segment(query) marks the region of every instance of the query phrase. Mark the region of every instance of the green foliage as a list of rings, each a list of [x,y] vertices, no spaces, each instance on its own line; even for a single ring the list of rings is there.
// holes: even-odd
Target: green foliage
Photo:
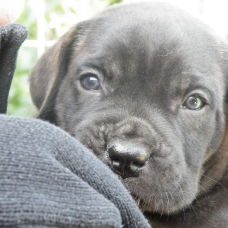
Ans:
[[[33,48],[22,47],[19,53],[20,55],[17,62],[17,69],[16,69],[14,77],[9,96],[8,113],[8,114],[20,116],[32,116],[35,112],[35,108],[32,103],[31,98],[29,91],[28,78],[29,71],[31,68],[31,64],[34,64],[37,59],[37,55],[36,50],[37,49]],[[23,59],[22,57],[23,54]]]
[[[21,15],[17,21],[17,23],[19,23],[23,25],[29,29],[28,32],[29,32],[28,37],[28,39],[37,39],[37,27],[36,18],[34,14],[32,13],[31,8],[29,4],[30,1],[29,0],[25,0],[25,5],[23,11]]]
[[[109,0],[108,3],[108,5],[111,5],[123,2],[123,0]]]
[[[120,0],[59,0],[51,1],[45,0],[45,12],[42,12],[38,6],[39,0],[25,0],[24,10],[17,22],[27,27],[29,33],[27,40],[35,41],[38,37],[37,30],[37,18],[40,14],[44,14],[45,22],[44,24],[45,36],[46,41],[54,41],[64,34],[69,28],[80,21],[88,18],[100,11],[111,4],[122,2]],[[26,41],[21,47],[18,55],[17,66],[9,95],[8,114],[19,116],[33,116],[36,110],[31,100],[31,97],[29,91],[29,84],[28,79],[29,73],[38,59],[38,55],[37,48],[32,46]],[[48,44],[46,48],[48,48]]]
[[[21,47],[18,54],[17,65],[9,95],[7,112],[11,115],[24,116],[32,116],[35,112],[35,108],[32,103],[31,98],[29,91],[28,78],[29,72],[31,68],[35,63],[37,59],[37,53],[36,48]],[[29,33],[28,35],[28,39],[37,39],[37,25],[35,17],[30,8],[28,4],[29,0],[26,0],[24,9],[20,17],[17,22],[23,25],[28,28]]]

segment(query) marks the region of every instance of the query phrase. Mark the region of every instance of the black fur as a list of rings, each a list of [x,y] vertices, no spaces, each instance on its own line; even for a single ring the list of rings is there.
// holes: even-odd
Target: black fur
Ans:
[[[139,202],[141,207],[154,227],[212,228],[213,227],[228,227],[228,195],[226,190],[228,186],[227,169],[227,113],[226,102],[228,70],[227,45],[206,26],[186,13],[167,4],[149,2],[112,7],[95,17],[75,27],[42,57],[31,73],[31,91],[33,99],[39,110],[38,117],[56,124],[78,139],[121,177],[126,187]],[[97,90],[89,90],[83,87],[83,78],[89,75],[98,78],[101,87]],[[191,109],[195,106],[200,108]]]

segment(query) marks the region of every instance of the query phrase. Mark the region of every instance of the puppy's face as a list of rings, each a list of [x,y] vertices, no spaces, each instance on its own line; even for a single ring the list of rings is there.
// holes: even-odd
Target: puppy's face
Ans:
[[[217,166],[212,162],[216,157],[225,134],[225,96],[226,92],[225,63],[225,49],[221,42],[202,24],[179,10],[164,4],[152,3],[144,3],[112,8],[93,19],[82,23],[74,28],[41,58],[31,75],[31,90],[34,101],[39,109],[39,117],[55,123],[68,132],[84,144],[106,164],[118,174],[134,197],[140,200],[143,209],[160,213],[174,213],[189,206],[196,197],[212,187],[212,183],[205,178],[210,173],[215,173],[208,178],[216,179],[220,177],[226,164],[220,166],[220,171],[217,171]]]

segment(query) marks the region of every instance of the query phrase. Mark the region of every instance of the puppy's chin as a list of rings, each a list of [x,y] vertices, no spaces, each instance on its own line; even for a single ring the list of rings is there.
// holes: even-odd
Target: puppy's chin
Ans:
[[[198,186],[197,181],[193,178],[189,176],[185,176],[180,180],[173,180],[173,183],[162,181],[159,178],[159,174],[151,181],[150,177],[144,174],[146,173],[141,173],[139,177],[131,177],[123,179],[120,175],[116,174],[118,178],[123,184],[127,189],[135,200],[140,209],[144,212],[148,212],[157,213],[161,215],[174,215],[189,208],[191,209],[191,203],[195,200],[198,193]],[[106,159],[99,158],[105,163],[106,163]]]
[[[186,180],[174,183],[174,185],[170,188],[164,183],[155,181],[149,184],[144,176],[136,178],[127,178],[122,181],[125,186],[132,195],[138,205],[143,212],[150,212],[157,213],[161,215],[167,215],[176,214],[181,211],[183,211],[190,206],[196,197],[198,188],[196,184],[189,182],[187,185],[189,188],[186,187]],[[191,187],[189,187],[190,183]]]

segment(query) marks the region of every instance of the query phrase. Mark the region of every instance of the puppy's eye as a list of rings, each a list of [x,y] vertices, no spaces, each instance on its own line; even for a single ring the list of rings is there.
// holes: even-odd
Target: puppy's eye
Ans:
[[[199,110],[203,108],[206,103],[205,99],[197,95],[192,95],[188,97],[185,101],[182,106],[184,108],[186,108],[190,110]]]
[[[92,90],[96,91],[100,89],[100,84],[99,80],[97,76],[92,74],[86,74],[88,75],[84,75],[80,80],[82,87],[87,90]]]

